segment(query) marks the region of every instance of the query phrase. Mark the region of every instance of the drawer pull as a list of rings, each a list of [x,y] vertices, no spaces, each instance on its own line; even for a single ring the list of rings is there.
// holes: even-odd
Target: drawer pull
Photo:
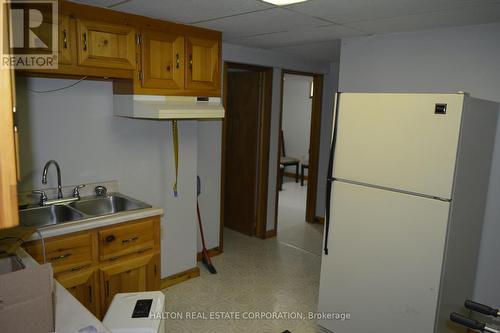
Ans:
[[[105,238],[106,242],[109,242],[107,243],[114,241],[116,239],[114,235],[110,235]]]
[[[68,257],[72,255],[71,253],[67,253],[59,256],[49,258],[49,261],[54,261],[61,260]]]
[[[134,242],[138,240],[140,238],[136,236],[134,237],[133,237],[129,239],[122,240],[122,244],[125,244]]]
[[[180,60],[179,53],[177,53],[176,56],[176,68],[178,69],[180,66]]]

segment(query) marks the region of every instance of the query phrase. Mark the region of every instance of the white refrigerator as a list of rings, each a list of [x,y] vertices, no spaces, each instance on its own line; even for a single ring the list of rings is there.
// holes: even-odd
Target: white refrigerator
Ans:
[[[450,323],[447,318],[452,311],[462,313],[464,299],[472,298],[498,115],[498,104],[473,98],[463,94],[397,94],[375,93],[338,93],[329,170],[324,248],[322,259],[318,310],[323,317],[317,323],[335,333],[395,332],[414,333],[427,333],[462,332],[466,330]]]

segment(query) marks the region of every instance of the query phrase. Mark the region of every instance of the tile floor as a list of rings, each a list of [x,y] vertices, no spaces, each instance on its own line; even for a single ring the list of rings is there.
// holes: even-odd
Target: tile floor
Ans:
[[[288,312],[291,316],[299,313],[307,317],[307,312],[316,311],[319,285],[320,257],[321,244],[308,244],[312,242],[321,241],[317,228],[301,227],[305,209],[305,187],[288,181],[280,195],[280,220],[279,237],[266,240],[251,237],[226,229],[224,237],[224,253],[212,259],[218,272],[215,276],[210,274],[201,266],[201,276],[172,287],[165,290],[167,311],[182,314],[185,319],[167,319],[166,324],[166,332],[227,332],[280,333],[287,330],[293,333],[320,332],[313,320],[282,320],[265,319],[261,320],[242,319],[210,320],[209,316],[219,311],[236,311],[241,317],[255,315],[261,312]],[[195,316],[204,315],[209,319],[186,320],[186,312],[195,312]],[[312,234],[304,237],[297,236],[301,232]]]

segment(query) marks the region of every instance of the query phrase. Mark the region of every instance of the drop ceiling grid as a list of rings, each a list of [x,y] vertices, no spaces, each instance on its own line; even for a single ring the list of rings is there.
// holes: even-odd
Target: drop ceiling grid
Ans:
[[[357,29],[350,28],[340,25],[327,25],[329,26],[324,26],[300,29],[301,30],[295,30],[244,37],[236,38],[238,37],[224,36],[225,40],[232,42],[239,43],[251,46],[256,46],[266,48],[274,48],[307,43],[313,43],[329,41],[349,37],[362,36],[367,34]]]
[[[73,1],[130,13],[166,20],[189,24],[222,31],[224,40],[236,44],[272,49],[302,55],[309,53],[313,59],[322,50],[328,52],[339,45],[338,39],[357,36],[419,30],[456,26],[500,22],[500,0],[311,0],[296,4],[280,7],[258,0],[73,0]],[[331,59],[337,57],[332,54]]]

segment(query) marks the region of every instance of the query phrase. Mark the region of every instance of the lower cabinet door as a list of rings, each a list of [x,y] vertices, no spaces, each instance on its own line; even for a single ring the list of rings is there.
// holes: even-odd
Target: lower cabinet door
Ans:
[[[71,272],[61,273],[55,276],[57,281],[64,287],[92,313],[97,317],[100,318],[100,302],[99,281],[97,268],[90,268],[76,272]]]
[[[159,253],[138,256],[133,258],[127,259],[101,267],[102,300],[103,314],[107,310],[115,294],[119,293],[145,291],[159,290],[160,285],[160,266],[159,261],[160,257]]]

